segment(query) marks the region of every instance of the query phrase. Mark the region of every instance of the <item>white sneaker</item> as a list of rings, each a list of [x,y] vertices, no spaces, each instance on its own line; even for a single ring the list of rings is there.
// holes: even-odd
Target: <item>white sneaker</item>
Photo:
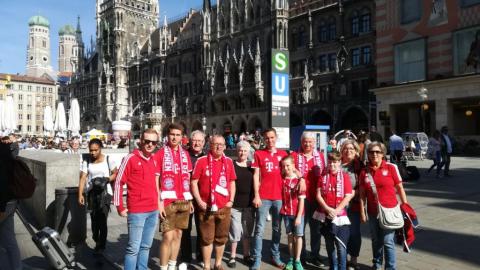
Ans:
[[[187,270],[188,268],[188,267],[187,263],[180,263],[178,267],[178,270]]]

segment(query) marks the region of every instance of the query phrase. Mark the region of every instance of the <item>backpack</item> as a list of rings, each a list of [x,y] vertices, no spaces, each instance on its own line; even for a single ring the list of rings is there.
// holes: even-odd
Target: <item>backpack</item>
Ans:
[[[9,178],[8,187],[11,192],[14,199],[26,199],[32,197],[35,190],[36,186],[37,179],[33,175],[25,162],[18,158],[12,160],[12,171]]]
[[[108,194],[107,190],[107,186],[109,183],[109,177],[97,177],[92,179],[91,180],[92,189],[88,192],[87,197],[87,209],[93,212],[102,211],[106,214],[110,211],[110,204],[112,196]],[[109,175],[110,171],[109,157],[107,154],[106,159]],[[87,168],[90,164],[90,160],[89,157],[86,161],[87,163]]]

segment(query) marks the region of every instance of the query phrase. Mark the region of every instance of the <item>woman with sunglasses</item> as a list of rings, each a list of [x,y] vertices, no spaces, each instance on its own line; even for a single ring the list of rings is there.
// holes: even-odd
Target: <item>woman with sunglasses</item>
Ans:
[[[393,208],[398,204],[397,195],[398,195],[402,204],[407,203],[406,195],[402,184],[402,180],[396,165],[385,161],[386,149],[385,145],[379,142],[371,142],[367,148],[368,162],[366,168],[360,173],[360,197],[362,201],[360,210],[362,222],[366,222],[366,217],[364,209],[365,201],[367,204],[367,210],[372,239],[373,265],[372,269],[382,269],[383,259],[385,253],[385,270],[395,270],[396,266],[395,243],[394,239],[395,235],[395,231],[381,228],[379,224],[378,215],[378,202],[384,207]],[[376,187],[377,194],[374,193],[371,180]]]
[[[344,141],[341,147],[341,169],[348,174],[354,192],[354,196],[350,202],[347,211],[349,219],[351,223],[350,228],[350,235],[347,247],[347,253],[351,256],[348,269],[353,270],[359,269],[357,262],[361,246],[360,217],[359,183],[358,179],[362,168],[362,164],[359,158],[359,145],[355,140],[349,139]]]

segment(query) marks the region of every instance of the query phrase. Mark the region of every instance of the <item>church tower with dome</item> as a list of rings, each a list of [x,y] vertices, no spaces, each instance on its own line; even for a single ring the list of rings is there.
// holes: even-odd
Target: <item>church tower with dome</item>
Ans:
[[[84,45],[81,36],[82,33],[80,27],[80,19],[78,16],[77,23],[77,28],[75,29],[72,25],[68,24],[60,28],[59,33],[58,66],[58,73],[68,73],[72,74],[81,71],[82,62],[83,58]]]
[[[51,65],[50,30],[50,23],[44,16],[37,15],[30,18],[28,23],[29,25],[29,40],[27,50],[27,59],[26,72],[27,76],[40,77],[47,76],[52,79],[56,78],[55,74]]]

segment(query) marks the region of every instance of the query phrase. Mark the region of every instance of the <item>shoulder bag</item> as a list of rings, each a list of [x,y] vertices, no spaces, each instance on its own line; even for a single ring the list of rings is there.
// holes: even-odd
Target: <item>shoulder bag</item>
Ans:
[[[378,203],[378,214],[379,224],[382,229],[394,230],[402,228],[404,226],[404,222],[403,215],[400,208],[399,202],[395,207],[391,208],[383,207],[380,203],[377,192],[376,186],[373,178],[369,172],[366,173],[370,181],[370,185]]]

